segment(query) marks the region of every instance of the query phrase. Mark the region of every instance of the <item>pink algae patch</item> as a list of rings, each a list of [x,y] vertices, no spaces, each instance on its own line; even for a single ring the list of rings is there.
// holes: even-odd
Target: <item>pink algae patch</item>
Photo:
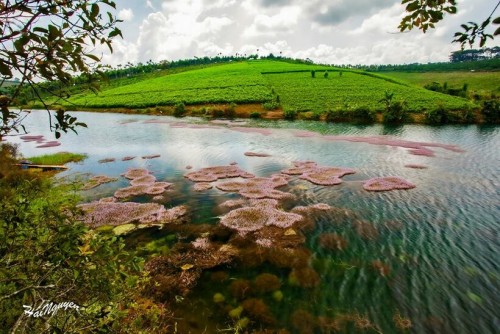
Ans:
[[[414,184],[402,178],[398,177],[380,177],[378,178],[373,178],[367,181],[363,184],[363,188],[368,191],[387,191],[401,189],[411,189],[416,187]]]
[[[36,146],[36,148],[46,148],[60,146],[61,144],[60,142],[56,141],[48,141],[50,142],[45,142],[44,144]],[[39,142],[38,140],[37,142]]]
[[[127,156],[125,157],[124,157],[120,160],[125,161],[129,161],[135,159],[135,156]]]
[[[149,185],[155,183],[156,179],[156,177],[150,174],[146,175],[145,175],[134,178],[130,181],[130,183],[132,186],[141,185]]]
[[[132,223],[153,224],[161,224],[174,222],[179,219],[187,213],[187,208],[183,206],[173,208],[168,210],[162,205],[155,203],[147,203],[143,204],[131,202],[105,202],[98,201],[77,206],[82,209],[84,213],[80,220],[93,227],[98,227],[104,225],[111,225],[115,226],[119,225]]]
[[[375,145],[382,145],[389,146],[406,148],[410,149],[411,154],[433,157],[435,152],[428,148],[433,147],[442,148],[450,151],[457,152],[465,152],[455,145],[442,144],[438,143],[420,142],[399,139],[393,138],[386,136],[371,136],[367,137],[355,136],[323,136],[324,139],[331,140],[335,140],[355,142],[362,142]]]
[[[245,235],[250,232],[258,231],[266,226],[275,226],[283,229],[288,228],[304,218],[300,215],[279,210],[275,207],[276,201],[266,201],[262,202],[254,202],[254,206],[240,208],[236,209],[221,217],[221,221],[220,222],[222,225],[237,231],[241,235]]]
[[[424,165],[416,164],[407,164],[403,166],[405,167],[415,169],[427,169],[428,167]]]
[[[127,172],[121,175],[130,180],[131,180],[144,176],[146,176],[150,174],[148,170],[146,169],[138,168],[134,168],[136,169],[131,169],[127,170]]]
[[[113,182],[119,180],[116,178],[114,178],[103,175],[99,175],[93,177],[88,180],[82,188],[84,190],[88,190],[97,187],[102,184]]]
[[[245,156],[254,157],[269,157],[270,155],[265,153],[249,152],[245,152],[244,154]]]
[[[99,163],[106,163],[115,162],[115,158],[104,158],[106,159],[102,159],[97,162]]]
[[[322,167],[318,166],[315,162],[311,161],[298,161],[293,163],[295,167],[288,169],[282,171],[281,173],[289,175],[300,175],[300,178],[308,181],[314,184],[327,186],[340,184],[343,181],[340,178],[348,174],[353,174],[356,172],[352,169],[339,167]]]
[[[263,128],[259,128],[243,127],[231,127],[231,129],[239,132],[248,133],[258,133],[267,136],[272,134],[273,133],[271,130]]]
[[[351,169],[347,168],[327,167],[322,167],[312,170],[314,171],[306,172],[299,177],[308,181],[315,184],[328,186],[331,185],[336,185],[342,183],[341,177],[345,175],[355,173],[355,171]]]
[[[410,154],[421,156],[434,157],[435,155],[433,151],[429,149],[425,148],[416,148],[418,149],[413,149],[409,150]]]
[[[152,159],[160,157],[162,155],[156,154],[152,155],[148,155],[142,156],[142,159]]]
[[[293,133],[295,137],[306,137],[304,138],[311,137],[316,137],[318,134],[314,132],[308,131],[295,131]]]
[[[292,194],[276,190],[275,188],[288,185],[288,178],[282,175],[274,175],[267,178],[262,177],[249,179],[244,181],[232,181],[219,184],[216,187],[220,190],[228,192],[237,192],[244,197],[250,199],[261,199],[266,198],[275,199],[294,198]]]
[[[125,173],[121,175],[130,180],[131,186],[124,188],[119,189],[115,192],[114,197],[122,199],[127,198],[135,196],[146,195],[160,195],[164,193],[172,184],[167,182],[156,182],[156,178],[147,171],[149,170],[137,168],[135,169],[130,169]]]
[[[194,191],[198,191],[199,192],[208,190],[213,188],[212,184],[208,183],[204,183],[202,182],[200,183],[196,183],[193,187]]]
[[[191,172],[183,176],[194,182],[213,182],[219,179],[232,178],[239,177],[250,178],[255,176],[243,170],[236,166],[216,166],[212,167],[203,168],[197,171]]]
[[[20,139],[21,139],[25,142],[31,142],[33,141],[40,142],[40,143],[44,141],[45,140],[43,135],[24,135],[26,136],[21,136]]]

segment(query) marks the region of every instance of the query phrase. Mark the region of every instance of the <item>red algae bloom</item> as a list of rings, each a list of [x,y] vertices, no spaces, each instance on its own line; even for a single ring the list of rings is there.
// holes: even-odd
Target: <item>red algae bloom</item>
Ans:
[[[134,178],[130,181],[130,183],[132,186],[143,185],[149,185],[155,183],[156,179],[156,177],[150,174],[146,175],[145,175]]]
[[[136,169],[130,169],[125,173],[121,175],[130,180],[138,178],[142,176],[144,176],[149,175],[149,171],[146,169],[138,168],[134,168]]]
[[[56,141],[51,141],[47,142],[41,145],[36,146],[36,148],[46,148],[60,146],[61,144],[60,142]],[[38,140],[37,142],[39,142]]]
[[[407,164],[403,166],[405,167],[415,169],[427,169],[428,167],[424,165],[414,164]]]
[[[134,159],[136,157],[134,156],[128,156],[124,157],[120,160],[125,161],[129,161]]]
[[[77,206],[85,212],[81,220],[85,223],[93,227],[98,227],[104,225],[112,225],[114,226],[133,223],[152,224],[160,224],[173,222],[185,215],[187,211],[186,207],[175,207],[168,210],[162,205],[155,203],[145,203],[145,204],[130,202],[104,202],[98,201]]]
[[[156,154],[152,155],[150,155],[142,156],[142,159],[151,159],[160,157],[162,155]]]
[[[342,183],[341,177],[348,174],[353,174],[356,172],[353,170],[348,168],[326,167],[320,167],[305,173],[300,176],[301,179],[304,179],[314,184],[327,186],[332,185],[336,185]]]
[[[314,161],[296,161],[293,168],[286,169],[280,172],[287,175],[300,175],[300,178],[308,181],[314,184],[327,186],[336,185],[342,183],[341,177],[348,174],[353,174],[356,172],[354,170],[349,168],[335,167],[321,167],[317,165]]]
[[[100,176],[95,176],[89,179],[82,188],[84,190],[88,190],[96,187],[102,184],[113,182],[119,180],[116,178],[114,178],[103,175],[98,175]]]
[[[104,158],[106,159],[102,159],[97,162],[99,163],[106,163],[115,162],[115,158]]]
[[[411,189],[416,187],[414,184],[402,178],[398,177],[394,177],[385,177],[373,178],[367,181],[363,184],[363,188],[368,191],[387,191],[399,189]]]
[[[236,209],[221,217],[220,224],[237,231],[241,236],[251,232],[257,231],[266,226],[275,226],[284,229],[288,228],[304,218],[300,215],[279,210],[269,202],[265,202],[262,204],[250,207],[245,207]]]
[[[194,191],[195,191],[199,192],[208,190],[213,188],[212,184],[208,183],[196,183],[193,187]]]
[[[266,153],[249,152],[245,152],[244,154],[245,156],[254,157],[269,157],[270,155]]]
[[[185,177],[194,182],[213,182],[219,179],[242,177],[247,178],[254,177],[254,175],[250,174],[236,166],[215,166],[211,167],[203,168],[197,171],[191,172],[185,175]]]
[[[273,175],[267,178],[262,177],[249,179],[244,181],[232,181],[219,184],[216,187],[220,190],[230,192],[237,192],[244,197],[250,199],[264,199],[262,198],[281,199],[290,198],[295,197],[291,194],[274,189],[288,184],[288,178],[283,175]]]

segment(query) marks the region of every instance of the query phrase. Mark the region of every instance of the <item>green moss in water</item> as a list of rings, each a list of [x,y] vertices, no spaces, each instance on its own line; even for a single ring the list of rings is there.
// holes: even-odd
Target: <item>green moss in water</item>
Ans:
[[[136,225],[132,224],[126,224],[118,226],[117,226],[113,228],[113,233],[116,235],[123,235],[128,233],[136,229]]]
[[[282,301],[284,296],[283,297],[283,292],[281,290],[277,290],[273,292],[272,296],[275,301],[280,302]]]
[[[95,230],[99,232],[108,233],[112,232],[115,227],[116,226],[108,225],[104,225],[97,227]]]
[[[249,325],[250,321],[251,320],[247,317],[245,317],[240,319],[239,319],[236,324],[236,329],[244,329]]]
[[[475,303],[480,304],[482,304],[482,298],[479,296],[475,294],[470,291],[468,291],[467,294],[468,298]]]
[[[144,249],[150,253],[161,254],[168,254],[170,250],[168,246],[169,245],[164,244],[164,240],[159,239],[161,240],[154,240],[150,242],[147,243],[144,247]]]
[[[223,294],[219,293],[215,293],[213,297],[213,301],[216,303],[221,303],[225,301],[225,298]]]
[[[238,306],[238,307],[229,311],[229,316],[234,319],[239,319],[243,311],[243,307],[242,306]]]

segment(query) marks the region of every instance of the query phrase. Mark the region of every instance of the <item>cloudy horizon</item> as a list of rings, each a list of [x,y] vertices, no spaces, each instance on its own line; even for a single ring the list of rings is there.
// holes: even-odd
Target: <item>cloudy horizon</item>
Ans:
[[[424,34],[417,30],[400,34],[397,27],[404,13],[404,6],[397,0],[311,0],[306,3],[296,0],[149,0],[145,1],[127,0],[118,0],[115,15],[123,21],[119,26],[123,33],[123,39],[117,38],[113,42],[114,53],[103,52],[102,62],[114,66],[119,64],[182,59],[218,55],[253,54],[257,53],[261,56],[271,54],[295,58],[310,59],[318,63],[340,64],[388,64],[421,63],[447,61],[451,52],[459,50],[461,45],[452,42],[454,32],[460,31],[460,24],[470,21],[481,22],[490,14],[495,4],[490,0],[464,0],[459,2],[457,15],[449,15],[433,29]],[[498,46],[500,38],[490,40],[486,46]]]

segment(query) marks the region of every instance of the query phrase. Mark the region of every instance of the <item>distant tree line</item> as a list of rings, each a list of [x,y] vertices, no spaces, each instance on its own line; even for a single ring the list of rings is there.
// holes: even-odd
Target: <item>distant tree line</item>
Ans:
[[[452,63],[472,61],[477,61],[500,58],[500,47],[498,46],[491,48],[473,49],[457,51],[452,53],[449,58]]]

